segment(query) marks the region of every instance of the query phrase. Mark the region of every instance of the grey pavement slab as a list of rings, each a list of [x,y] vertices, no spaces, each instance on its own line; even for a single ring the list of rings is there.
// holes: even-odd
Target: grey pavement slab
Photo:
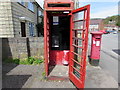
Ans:
[[[34,82],[30,88],[75,88],[75,86],[73,86],[73,84],[69,81],[70,82],[62,81],[41,81],[37,79],[37,81],[35,78]]]
[[[61,76],[68,77],[68,75],[69,67],[67,66],[56,65],[51,72],[49,76]]]
[[[39,76],[39,78],[42,78],[42,74],[44,70],[44,68],[42,64],[40,66],[30,65],[23,65],[9,64],[3,64],[3,70],[2,68],[3,72],[3,78],[2,76],[3,82],[2,81],[3,85],[3,88],[18,88],[27,87],[31,86],[31,84],[33,81],[35,77]]]
[[[103,71],[99,66],[97,67],[92,66],[88,64],[87,68],[87,72],[85,84],[85,88],[118,88],[118,84],[116,80],[108,73],[106,72],[108,71]]]
[[[8,64],[4,64],[3,69],[4,67],[3,72],[3,87],[6,88],[71,88],[76,89],[74,85],[69,81],[50,81],[44,80],[42,74],[44,71],[44,66],[42,63],[40,66],[30,65],[22,65]],[[98,67],[98,68],[93,67],[88,64],[87,68],[87,72],[86,79],[85,88],[118,88],[117,83],[109,74],[105,73],[102,69]],[[61,69],[60,71],[58,68],[58,72],[61,71],[63,70]],[[65,72],[67,70],[66,68]],[[61,67],[56,67],[59,68]]]
[[[3,64],[3,88],[75,88],[75,86],[69,81],[50,81],[44,80],[42,74],[44,71],[44,66],[42,63],[40,66],[30,65],[23,65],[7,64]],[[69,69],[65,67],[63,67],[66,69]],[[61,67],[56,67],[59,68]]]

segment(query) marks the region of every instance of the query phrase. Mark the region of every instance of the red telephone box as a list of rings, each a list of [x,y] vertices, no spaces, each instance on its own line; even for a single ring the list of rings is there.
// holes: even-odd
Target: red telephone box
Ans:
[[[69,79],[75,84],[77,88],[84,88],[85,75],[86,69],[86,57],[88,42],[88,35],[89,19],[90,9],[90,5],[85,6],[78,9],[74,10],[74,2],[71,0],[45,0],[44,3],[44,42],[44,46],[45,50],[44,51],[45,63],[45,67],[46,77],[50,76],[49,75],[50,66],[57,65],[68,65],[69,69]]]

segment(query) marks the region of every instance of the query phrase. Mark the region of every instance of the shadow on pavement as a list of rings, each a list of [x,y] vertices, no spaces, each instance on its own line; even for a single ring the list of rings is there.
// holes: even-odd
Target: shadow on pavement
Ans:
[[[11,44],[10,45],[9,40],[12,42],[11,40],[13,39],[3,38],[2,39],[2,87],[3,89],[8,88],[23,88],[21,87],[25,84],[29,77],[33,76],[31,75],[8,75],[9,71],[10,72],[18,66],[19,65],[15,64],[5,63],[5,61],[3,60],[9,59],[13,59],[13,53],[12,52],[17,50],[15,44]],[[11,48],[11,45],[15,46],[13,47],[15,48]]]
[[[32,76],[30,75],[6,75],[3,79],[3,83],[2,81],[3,86],[2,87],[3,89],[8,88],[22,88],[22,87],[28,79],[28,78]]]
[[[112,51],[119,55],[120,55],[120,49],[113,49]]]
[[[15,64],[3,64],[2,71],[2,87],[3,89],[8,88],[22,88],[22,87],[26,82],[29,78],[30,77],[33,75],[8,75],[9,72],[14,69],[17,65]]]

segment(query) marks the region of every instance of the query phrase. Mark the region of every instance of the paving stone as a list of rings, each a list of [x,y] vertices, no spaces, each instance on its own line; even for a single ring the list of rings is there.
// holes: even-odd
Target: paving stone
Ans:
[[[44,80],[42,74],[44,71],[44,64],[39,65],[41,66],[31,65],[23,65],[7,64],[3,64],[3,87],[6,88],[74,88],[72,89],[76,90],[75,86],[68,80],[69,81],[50,81]],[[108,74],[99,67],[95,68],[96,67],[91,66],[88,64],[87,68],[87,72],[86,79],[85,88],[117,88],[118,86],[117,82]],[[57,72],[59,72],[64,69],[60,69],[62,70],[58,70]],[[59,69],[62,67],[58,66],[57,69],[59,68]],[[65,68],[64,66],[63,68]],[[54,71],[56,71],[55,69]]]

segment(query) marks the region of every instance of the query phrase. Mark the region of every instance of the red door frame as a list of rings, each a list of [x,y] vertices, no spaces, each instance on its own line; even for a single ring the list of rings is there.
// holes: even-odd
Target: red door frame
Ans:
[[[49,26],[49,17],[46,11],[44,11],[44,18],[45,16],[44,21],[44,50],[45,48],[44,53],[44,55],[45,59],[44,57],[44,62],[45,66],[44,64],[45,68],[45,72],[46,78],[49,74],[49,50],[50,52],[49,47],[49,43],[50,37],[49,39],[50,33],[49,35],[50,31],[49,33],[50,29],[49,31],[50,27]]]
[[[74,2],[71,0],[67,1],[69,0],[66,1],[62,0],[61,1],[57,0],[54,1],[50,0],[44,0],[44,62],[45,66],[44,64],[45,68],[45,72],[47,74],[45,74],[47,78],[49,74],[49,51],[50,53],[49,46],[50,46],[49,43],[50,43],[49,40],[49,35],[46,35],[50,32],[49,31],[47,28],[48,24],[47,21],[48,17],[48,13],[46,12],[51,11],[69,11],[73,10],[74,6]],[[70,7],[48,7],[48,4],[58,4],[56,3],[62,4],[66,3],[70,4]]]
[[[82,7],[78,9],[72,11],[70,15],[71,15],[71,23],[70,38],[70,56],[69,71],[69,76],[70,80],[74,83],[77,88],[84,88],[85,81],[86,69],[86,56],[87,52],[88,40],[88,35],[89,23],[90,15],[89,17],[90,13],[90,5],[89,5]],[[82,31],[82,47],[76,46],[77,48],[81,48],[82,50],[81,59],[82,57],[81,62],[79,62],[78,61],[73,59],[75,54],[72,52],[74,52],[73,39],[73,30],[80,31]],[[82,11],[84,11],[84,19],[82,20],[73,21],[73,16],[76,12],[77,13]],[[82,29],[74,29],[74,24],[75,22],[79,22],[81,21],[85,21],[85,23],[83,25],[84,28]],[[80,65],[80,70],[76,69],[74,65],[74,63],[76,63]],[[78,72],[80,76],[79,78],[75,76],[74,71],[77,71]],[[78,56],[80,56],[79,53]],[[77,36],[76,38],[78,39]]]
[[[88,39],[88,34],[89,22],[90,16],[89,18],[90,10],[90,5],[88,5],[83,7],[82,7],[78,9],[72,11],[71,14],[71,23],[70,38],[70,57],[69,72],[69,76],[71,81],[75,84],[77,88],[84,88],[85,77],[86,73],[86,55],[87,51]],[[84,33],[82,37],[84,38],[83,45],[84,46],[80,48],[83,48],[83,52],[82,57],[83,63],[79,63],[82,67],[82,69],[78,72],[81,72],[79,73],[83,75],[82,76],[79,80],[74,74],[73,76],[73,66],[72,68],[73,64],[73,60],[71,59],[73,56],[72,52],[71,52],[73,48],[72,47],[72,42],[73,44],[72,38],[73,34],[72,32],[74,24],[73,19],[73,14],[78,12],[82,12],[80,11],[84,11],[84,19],[86,22],[85,26],[86,28],[86,29],[82,31],[86,34],[85,35],[84,37]],[[49,72],[49,67],[48,69],[49,65],[49,44],[48,46],[49,42],[49,29],[47,28],[47,24],[49,24],[47,18],[48,20],[47,16],[48,18],[47,13],[47,12],[45,9],[44,14],[44,18],[45,16],[44,21],[44,49],[45,49],[44,51],[45,55],[44,53],[45,61],[45,67],[46,77],[48,76]]]
[[[46,23],[47,21],[45,17],[44,20],[44,50],[45,48],[44,53],[44,55],[45,59],[44,57],[45,61],[44,59],[45,68],[45,72],[46,74],[44,75],[48,76],[48,65],[47,56],[48,58],[47,53],[48,53],[47,50],[47,41],[46,43],[47,39],[47,34],[46,36],[47,28]],[[48,16],[47,15],[45,10],[44,13],[44,17]]]

